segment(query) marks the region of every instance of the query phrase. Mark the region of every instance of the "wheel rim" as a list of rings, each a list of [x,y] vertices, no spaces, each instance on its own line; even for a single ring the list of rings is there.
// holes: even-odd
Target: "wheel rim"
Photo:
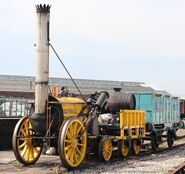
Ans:
[[[160,146],[159,145],[157,142],[157,136],[155,132],[154,131],[151,135],[151,145],[153,150],[156,151],[158,150],[156,149]]]
[[[168,135],[167,142],[169,147],[172,147],[174,142],[174,139],[172,133],[168,133]]]
[[[111,158],[112,154],[112,144],[110,139],[108,138],[107,137],[104,141],[103,146],[103,156],[105,160],[106,161],[107,161]]]
[[[140,151],[141,147],[141,145],[136,141],[138,140],[134,140],[133,143],[133,148],[135,155],[138,155]]]
[[[121,152],[123,157],[126,157],[128,155],[129,151],[129,147],[126,145],[125,144],[124,140],[123,142],[122,140],[121,147]]]
[[[23,120],[22,124],[21,124],[17,134],[17,136],[27,136],[26,138],[22,137],[23,138],[16,138],[17,150],[20,157],[26,164],[32,163],[36,161],[40,155],[42,148],[40,147],[35,147],[33,146],[31,137],[30,136],[34,133],[29,129],[32,129],[32,127],[29,121],[28,117],[24,120]]]
[[[81,163],[84,158],[86,152],[87,140],[86,132],[84,127],[81,121],[77,119],[75,119],[71,121],[66,129],[64,137],[64,152],[65,158],[68,164],[72,167],[76,167]]]

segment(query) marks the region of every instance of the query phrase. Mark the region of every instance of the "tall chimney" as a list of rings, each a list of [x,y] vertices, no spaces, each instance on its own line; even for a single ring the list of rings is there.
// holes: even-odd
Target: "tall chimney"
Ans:
[[[36,8],[37,12],[37,16],[36,45],[36,71],[35,94],[35,113],[37,114],[41,114],[45,113],[46,103],[48,99],[48,92],[49,72],[49,23],[50,11],[50,7],[51,6],[43,4],[45,5],[37,5]]]
[[[36,67],[35,88],[35,112],[30,118],[33,128],[34,129],[40,132],[44,132],[46,119],[46,115],[45,110],[46,112],[46,106],[48,98],[48,92],[49,72],[49,29],[50,11],[50,7],[51,6],[43,4],[45,5],[36,5],[37,22],[36,35]]]

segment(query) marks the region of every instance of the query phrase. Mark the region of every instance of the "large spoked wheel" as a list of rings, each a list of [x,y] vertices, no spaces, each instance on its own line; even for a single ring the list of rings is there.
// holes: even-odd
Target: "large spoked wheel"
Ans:
[[[141,140],[137,139],[133,139],[131,143],[131,148],[134,155],[138,155],[140,151],[141,147]]]
[[[124,140],[120,142],[119,152],[123,158],[126,158],[128,155],[130,150],[129,146],[129,142],[128,141],[124,141]]]
[[[157,151],[157,150],[159,146],[158,142],[157,141],[157,136],[155,132],[152,132],[151,135],[151,146],[153,151]]]
[[[69,117],[63,124],[63,125],[60,130],[59,137],[59,152],[60,158],[64,167],[68,169],[73,169],[77,167],[81,164],[85,157],[87,144],[87,137],[85,128],[83,125],[83,124],[78,118],[74,117]]]
[[[21,163],[25,165],[29,165],[33,164],[38,160],[40,156],[42,151],[42,147],[34,147],[32,143],[32,139],[31,137],[33,134],[32,127],[29,121],[29,120],[28,116],[25,116],[18,122],[14,130],[12,141],[13,149],[16,159]]]
[[[168,131],[167,134],[167,143],[169,148],[171,148],[173,146],[174,142],[174,137],[172,132],[170,131]]]
[[[99,150],[98,148],[99,152],[99,159],[106,162],[109,161],[112,155],[112,143],[109,137],[107,136],[103,136],[105,137],[102,137],[99,143]]]

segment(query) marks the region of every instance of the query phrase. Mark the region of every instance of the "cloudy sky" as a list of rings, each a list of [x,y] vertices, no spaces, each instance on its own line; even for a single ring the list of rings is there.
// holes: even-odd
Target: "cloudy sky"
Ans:
[[[0,59],[0,74],[31,75],[35,75],[35,50],[34,46],[35,40],[36,17],[35,12],[35,5],[41,3],[51,4],[51,32],[50,34],[51,42],[61,56],[63,61],[66,65],[74,78],[127,81],[131,81],[144,82],[156,89],[166,90],[175,95],[185,97],[185,9],[185,0],[57,0],[53,1],[29,0],[5,0],[7,1],[0,0],[1,4],[0,9],[0,50],[1,54]],[[55,77],[67,77],[66,73],[61,67],[56,57],[51,52],[50,61],[50,76]]]

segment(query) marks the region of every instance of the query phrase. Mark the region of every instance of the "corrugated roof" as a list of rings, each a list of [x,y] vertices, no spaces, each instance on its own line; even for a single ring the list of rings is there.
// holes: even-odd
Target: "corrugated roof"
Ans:
[[[104,90],[110,92],[114,92],[113,88],[122,88],[122,91],[131,93],[134,92],[155,92],[154,88],[148,87],[144,87],[140,85],[145,84],[142,82],[138,82],[118,81],[98,80],[84,79],[75,79],[75,81],[82,92],[84,94],[88,94],[93,93],[96,91],[100,91]],[[28,92],[32,92],[34,91],[35,83],[35,78],[31,76],[26,76],[6,75],[0,75],[0,91],[17,91]],[[67,87],[70,92],[78,94],[78,92],[70,78],[50,78],[50,86],[58,85],[60,87],[64,86]]]

